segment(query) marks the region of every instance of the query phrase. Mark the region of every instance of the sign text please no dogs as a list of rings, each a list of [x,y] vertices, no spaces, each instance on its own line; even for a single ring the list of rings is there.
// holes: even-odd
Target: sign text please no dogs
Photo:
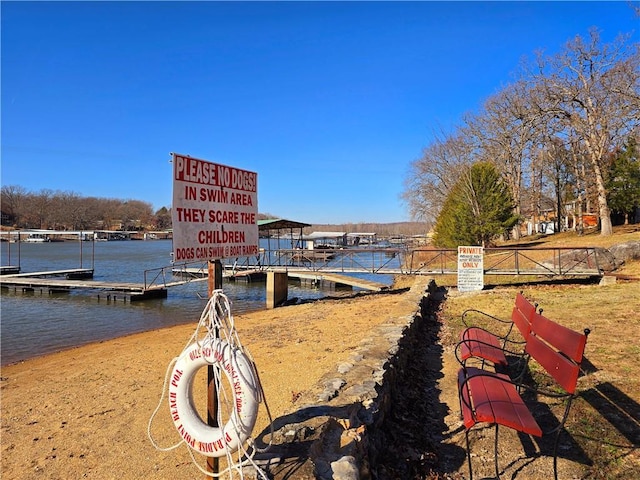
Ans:
[[[174,261],[197,261],[254,255],[258,255],[257,198],[257,173],[214,163],[178,154],[173,154],[173,201],[172,212]]]

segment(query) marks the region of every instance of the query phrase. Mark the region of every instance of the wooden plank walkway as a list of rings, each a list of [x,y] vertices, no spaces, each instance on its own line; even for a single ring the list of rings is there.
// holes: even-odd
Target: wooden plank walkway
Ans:
[[[389,287],[385,284],[352,276],[331,272],[316,272],[308,270],[299,270],[288,268],[281,268],[271,267],[267,270],[249,269],[242,269],[235,271],[228,269],[223,270],[223,277],[243,281],[263,280],[269,270],[282,273],[287,273],[289,277],[309,281],[316,283],[323,282],[329,282],[339,285],[350,286],[372,291],[380,291]],[[207,278],[207,272],[202,269],[190,268],[173,270],[175,274],[189,275],[193,278]]]
[[[351,276],[335,273],[305,272],[288,270],[287,273],[290,277],[311,279],[317,282],[330,282],[339,285],[361,288],[362,289],[372,291],[381,291],[388,288],[388,286],[382,283]]]
[[[5,278],[38,278],[55,276],[78,277],[80,276],[85,277],[89,275],[92,276],[94,271],[93,269],[77,268],[79,269],[66,269],[62,270],[42,271],[38,272],[18,273],[6,275],[5,274]]]
[[[146,286],[138,283],[120,282],[107,282],[88,280],[77,280],[60,277],[61,272],[72,272],[76,272],[80,269],[74,269],[70,271],[55,271],[58,276],[52,277],[54,271],[0,276],[0,286],[3,288],[9,288],[22,289],[22,291],[31,291],[37,289],[53,291],[61,291],[74,289],[95,290],[106,291],[114,293],[118,293],[129,296],[132,301],[154,298],[167,298],[167,288],[163,285]]]
[[[0,266],[0,275],[19,274],[20,270],[20,266],[7,265],[3,265],[5,266]]]

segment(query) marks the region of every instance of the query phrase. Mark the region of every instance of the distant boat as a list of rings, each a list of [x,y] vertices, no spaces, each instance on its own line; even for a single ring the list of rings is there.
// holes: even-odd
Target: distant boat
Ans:
[[[37,243],[50,242],[50,240],[48,236],[39,234],[31,234],[23,241],[30,243]]]
[[[302,250],[293,254],[292,259],[294,262],[301,263],[312,263],[320,261],[325,262],[334,258],[336,254],[332,251],[321,251],[326,250],[326,246],[324,249],[316,250]]]

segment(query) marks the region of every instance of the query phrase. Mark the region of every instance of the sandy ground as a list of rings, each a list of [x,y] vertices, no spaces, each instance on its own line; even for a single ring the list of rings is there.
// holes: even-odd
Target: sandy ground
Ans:
[[[192,324],[143,333],[68,350],[3,367],[1,375],[2,410],[1,441],[2,479],[140,479],[205,478],[194,466],[185,446],[166,452],[158,451],[148,438],[148,422],[159,401],[168,364],[179,354],[195,329],[198,318]],[[234,317],[236,327],[243,345],[248,348],[256,363],[273,419],[295,410],[299,392],[313,390],[318,380],[348,356],[370,329],[394,315],[394,309],[403,295],[376,294],[277,308]],[[153,438],[160,447],[168,447],[178,442],[179,436],[171,421],[166,399],[152,424]],[[261,406],[254,433],[264,430],[270,424],[265,407]],[[195,382],[204,386],[205,374]],[[205,406],[206,392],[198,396]]]
[[[160,401],[168,365],[182,350],[194,331],[198,318],[192,324],[168,328],[89,345],[3,367],[0,376],[1,410],[1,479],[153,479],[206,478],[194,464],[184,444],[170,451],[157,450],[148,435],[149,420]],[[285,307],[235,316],[235,323],[240,339],[255,360],[273,422],[301,408],[300,402],[321,392],[320,380],[347,359],[374,327],[396,317],[406,305],[402,289],[424,280],[405,278],[394,294],[371,294]],[[428,476],[431,466],[426,460],[422,474],[410,477],[393,475],[379,478],[423,479],[427,478],[468,479],[464,444],[464,435],[458,415],[456,380],[457,365],[453,353],[454,340],[449,327],[433,320],[425,333],[425,343],[416,346],[414,364],[403,381],[395,411],[389,418],[403,421],[403,425],[390,424],[391,433],[398,433],[389,444],[387,472],[406,467],[406,458],[419,465],[436,450],[436,469],[447,474]],[[523,449],[516,433],[504,428],[500,444],[514,446],[501,449],[501,465],[509,466],[519,480],[553,478],[551,458],[547,457],[532,458]],[[152,436],[159,447],[171,447],[181,439],[171,420],[166,396],[152,424]],[[473,438],[473,457],[480,477],[492,474],[493,432],[488,429],[477,431]],[[559,462],[560,478],[581,479],[582,465],[562,458]],[[201,414],[206,405],[206,369],[202,369],[196,380],[195,399]],[[261,438],[271,422],[262,403],[253,433]],[[275,476],[277,480],[306,479],[310,476],[299,469]]]

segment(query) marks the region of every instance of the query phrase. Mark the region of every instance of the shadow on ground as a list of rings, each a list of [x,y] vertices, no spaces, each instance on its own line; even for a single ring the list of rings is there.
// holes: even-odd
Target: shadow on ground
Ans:
[[[396,389],[392,393],[392,406],[382,423],[372,432],[369,451],[371,478],[380,480],[437,478],[445,471],[457,471],[466,459],[465,450],[456,445],[442,442],[448,430],[445,419],[449,412],[449,406],[441,401],[438,381],[443,377],[443,348],[439,341],[441,325],[438,319],[438,312],[446,298],[446,289],[441,287],[431,294],[423,308],[423,320],[420,326],[421,332],[410,345],[405,345],[404,348],[410,348],[412,353],[411,360],[397,375]]]

